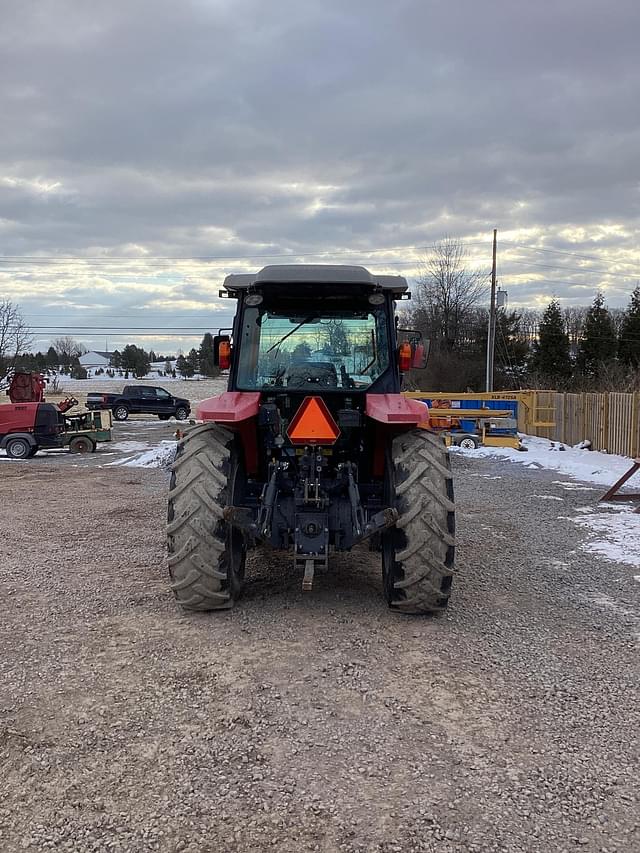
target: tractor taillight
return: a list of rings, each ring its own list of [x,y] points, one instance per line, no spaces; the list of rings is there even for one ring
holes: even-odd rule
[[[410,343],[406,342],[401,343],[398,349],[398,360],[400,372],[406,372],[410,370],[412,365],[412,349]]]
[[[231,344],[227,341],[221,341],[219,345],[218,356],[218,364],[220,369],[223,370],[229,369],[231,360]]]

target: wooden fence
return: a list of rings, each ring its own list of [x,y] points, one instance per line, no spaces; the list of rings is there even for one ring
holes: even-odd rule
[[[591,442],[592,448],[635,458],[640,454],[640,393],[565,393],[546,391],[517,392],[513,396],[521,400],[519,426],[523,432],[548,438],[572,445],[586,439]]]

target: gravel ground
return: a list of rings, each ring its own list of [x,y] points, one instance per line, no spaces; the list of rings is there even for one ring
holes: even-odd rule
[[[0,851],[336,851],[640,851],[640,812],[638,808],[640,589],[631,569],[581,552],[586,533],[569,519],[599,493],[563,488],[556,472],[530,471],[509,463],[455,456],[459,510],[459,573],[447,616],[411,619],[388,612],[381,599],[378,558],[366,550],[335,559],[329,575],[317,578],[314,592],[303,594],[287,558],[261,552],[251,560],[247,594],[234,612],[186,616],[176,609],[166,581],[164,538],[165,471],[55,464],[3,464],[0,470],[0,584],[4,607],[0,630]]]

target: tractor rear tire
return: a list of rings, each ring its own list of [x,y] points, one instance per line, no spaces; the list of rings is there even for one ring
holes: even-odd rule
[[[394,505],[400,514],[395,526],[382,534],[383,585],[387,602],[393,610],[410,614],[436,612],[446,608],[450,596],[454,567],[455,505],[449,455],[442,439],[420,428],[396,437],[387,453],[385,477],[385,506]]]
[[[226,506],[241,503],[244,491],[245,476],[240,451],[231,432],[213,423],[204,423],[189,429],[179,443],[176,458],[172,468],[168,510],[168,545],[171,586],[178,602],[184,610],[207,611],[231,608],[241,593],[244,580],[246,544],[241,532],[224,521],[223,511]]]

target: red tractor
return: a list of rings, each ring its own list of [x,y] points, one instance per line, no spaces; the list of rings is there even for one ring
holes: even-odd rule
[[[32,458],[40,449],[47,449],[68,447],[72,452],[90,452],[96,449],[96,441],[110,440],[110,423],[95,422],[95,413],[70,417],[64,415],[78,402],[70,396],[58,404],[46,403],[44,395],[46,380],[40,373],[16,372],[11,376],[7,393],[11,402],[0,406],[0,449],[5,450],[8,457],[16,459]]]
[[[215,343],[219,367],[229,369],[228,391],[201,403],[196,414],[202,423],[188,430],[179,444],[170,487],[168,515],[169,565],[173,591],[179,603],[187,610],[213,610],[232,607],[242,590],[247,549],[260,545],[291,552],[303,579],[303,589],[311,589],[315,569],[326,569],[331,551],[347,551],[367,539],[381,554],[383,591],[390,608],[406,613],[441,611],[448,603],[453,575],[454,547],[454,497],[448,454],[442,439],[421,428],[429,414],[424,405],[401,395],[402,374],[425,365],[425,349],[419,333],[398,330],[395,302],[409,297],[406,279],[399,276],[378,276],[356,266],[270,266],[254,274],[227,276],[221,295],[238,300],[232,335],[217,335]]]

